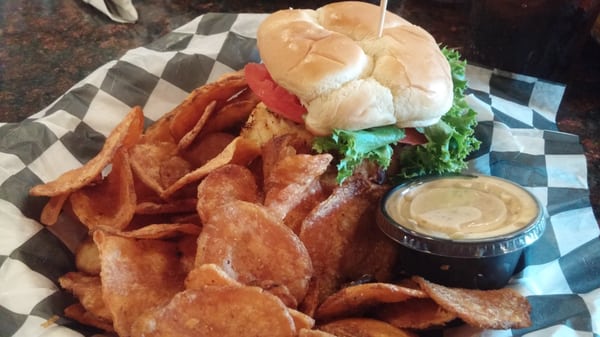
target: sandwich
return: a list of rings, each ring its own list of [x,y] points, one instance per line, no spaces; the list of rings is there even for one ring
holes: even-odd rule
[[[467,156],[479,147],[479,141],[475,138],[476,114],[464,101],[464,91],[466,87],[465,69],[466,63],[457,51],[440,46],[427,31],[391,12],[386,13],[381,30],[379,26],[380,7],[369,3],[356,1],[334,2],[317,9],[290,9],[278,11],[268,16],[260,25],[257,32],[257,45],[262,63],[249,63],[245,68],[248,85],[271,112],[301,125],[315,137],[312,146],[318,152],[337,153],[338,182],[342,182],[365,160],[372,161],[384,169],[394,167],[394,176],[403,178],[460,171],[465,168]]]

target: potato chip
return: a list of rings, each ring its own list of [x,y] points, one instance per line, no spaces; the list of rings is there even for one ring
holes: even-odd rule
[[[177,155],[176,145],[174,143],[166,142],[161,142],[157,143],[139,143],[130,150],[130,160],[132,169],[137,179],[138,179],[158,195],[164,192],[164,189],[168,186],[164,186],[161,177],[161,170],[162,164],[170,158]]]
[[[319,292],[318,279],[313,276],[310,280],[307,292],[304,298],[299,304],[297,309],[302,312],[312,317],[314,317],[317,308],[320,303],[319,300]]]
[[[319,326],[319,329],[332,334],[338,337],[353,337],[357,336],[364,337],[378,337],[382,336],[389,337],[417,337],[417,335],[411,332],[399,329],[387,323],[378,320],[367,318],[348,318],[330,322]]]
[[[64,311],[64,315],[69,318],[79,322],[83,324],[101,329],[107,332],[114,332],[114,329],[112,325],[112,322],[98,317],[87,311],[85,309],[80,303],[76,303],[66,307]]]
[[[527,299],[514,290],[509,288],[505,288],[496,290],[484,290],[468,289],[445,287],[415,276],[413,279],[432,299],[445,309],[455,314],[469,325],[479,328],[486,329],[498,329],[525,328],[531,325],[530,314],[530,305]]]
[[[214,170],[227,164],[241,164],[245,165],[254,159],[259,155],[259,148],[255,143],[241,137],[237,137],[218,155],[209,161],[204,165],[185,175],[178,180],[164,191],[161,195],[165,199],[170,198],[173,194],[181,189],[186,185],[200,180]]]
[[[198,236],[202,229],[201,227],[195,224],[183,223],[165,223],[161,224],[153,224],[144,226],[134,230],[124,231],[105,226],[100,226],[95,228],[104,232],[126,238],[141,239],[163,239],[176,237],[185,234],[194,236]]]
[[[298,305],[298,301],[296,297],[291,292],[289,288],[285,285],[276,281],[268,280],[258,280],[254,282],[248,282],[247,285],[256,286],[266,290],[277,297],[289,308],[297,309]]]
[[[304,192],[303,198],[297,205],[287,212],[283,221],[285,225],[291,229],[295,233],[299,235],[301,229],[302,223],[309,213],[329,196],[331,192],[323,187],[320,180],[315,180]]]
[[[177,155],[175,155],[170,157],[161,163],[159,167],[159,177],[161,186],[166,187],[170,186],[182,177],[191,171],[192,167],[185,159]]]
[[[82,271],[90,275],[99,275],[100,271],[100,261],[98,248],[91,238],[87,237],[78,247],[75,253],[75,263],[78,271]]]
[[[455,314],[439,306],[436,302],[429,298],[412,298],[402,302],[383,304],[375,308],[372,312],[375,317],[392,325],[399,328],[416,329],[420,330],[443,326],[457,318]]]
[[[95,242],[98,246],[100,252],[101,266],[101,276],[103,299],[111,313],[113,320],[115,331],[122,337],[130,336],[131,325],[138,316],[148,309],[162,305],[170,300],[175,294],[184,289],[185,271],[180,261],[180,251],[176,242],[156,240],[138,240],[111,235],[97,230],[93,236]]]
[[[346,317],[363,313],[369,308],[381,303],[391,303],[404,301],[411,298],[424,298],[428,295],[421,290],[401,286],[389,283],[376,283],[367,283],[349,286],[342,289],[326,298],[316,311],[315,317],[320,320],[327,320],[338,317]]]
[[[376,200],[383,193],[381,186],[375,185],[359,176],[348,179],[334,190],[331,196],[312,211],[303,222],[300,233],[300,237],[307,249],[313,262],[315,276],[318,280],[319,289],[318,302],[322,302],[325,298],[339,290],[341,285],[352,280],[342,269],[344,261],[351,262],[365,260],[364,256],[354,255],[355,243],[364,241],[360,236],[370,231],[377,232],[378,230],[371,215],[377,204]],[[364,268],[363,273],[371,274],[382,268],[378,266],[374,269],[370,266],[360,263]],[[378,280],[385,282],[387,277],[391,272],[387,270],[381,270]],[[356,251],[362,254],[368,253],[366,249],[362,249]],[[394,260],[384,257],[386,261]],[[393,269],[391,264],[389,270]]]
[[[329,154],[310,155],[308,154],[299,154],[291,156],[287,156],[277,163],[265,180],[265,199],[264,204],[276,217],[283,220],[290,211],[301,203],[310,193],[310,188],[315,181],[326,171],[333,157]]]
[[[181,156],[185,159],[195,168],[202,166],[223,151],[235,138],[235,136],[231,134],[222,132],[216,132],[204,135],[189,146],[186,149],[179,152]]]
[[[228,164],[216,169],[206,176],[198,186],[197,207],[197,211],[203,222],[209,221],[211,213],[220,206],[231,201],[240,200],[255,203],[259,201],[258,190],[255,177],[249,169],[243,166],[234,164]]]
[[[65,192],[64,194],[53,196],[51,197],[44,207],[40,216],[40,222],[45,225],[49,226],[55,224],[57,221],[61,211],[70,194]]]
[[[95,316],[106,321],[110,322],[112,318],[111,314],[106,305],[103,299],[101,280],[99,276],[90,276],[80,272],[69,272],[59,278],[59,282],[62,287],[72,293],[86,310]]]
[[[289,337],[297,335],[293,320],[288,310],[279,299],[258,287],[242,286],[206,286],[199,289],[189,289],[176,294],[166,306],[146,312],[136,321],[132,329],[132,337],[159,337],[194,337],[199,336],[210,337],[268,336]]]
[[[254,107],[260,102],[260,99],[256,96],[252,90],[246,89],[238,95],[227,102],[214,114],[201,133],[205,134],[230,130],[239,129],[247,120]]]
[[[270,214],[265,208],[257,204],[244,201],[231,201],[213,211],[209,221],[205,223],[198,241],[198,252],[196,260],[197,265],[208,263],[215,263],[237,280],[245,284],[258,284],[267,281],[286,286],[299,303],[306,294],[312,273],[312,267],[310,258],[303,244],[293,232]]]
[[[182,213],[191,212],[196,210],[197,200],[196,198],[186,198],[184,199],[179,199],[171,200],[164,202],[153,202],[149,201],[145,202],[141,202],[136,205],[135,214],[154,214],[177,213]]]
[[[240,283],[228,275],[222,268],[215,264],[203,264],[193,268],[187,276],[185,282],[185,289],[201,289],[207,286],[242,286],[242,283]]]
[[[261,150],[263,163],[263,179],[267,180],[275,166],[282,160],[287,157],[299,154],[307,154],[311,153],[311,146],[306,140],[294,134],[284,134],[282,135],[276,136],[270,139],[263,145]]]
[[[292,309],[288,307],[288,311],[293,319],[296,330],[307,329],[311,329],[315,326],[315,321],[312,317],[294,309]]]
[[[131,221],[135,212],[136,202],[136,197],[132,172],[129,163],[128,156],[124,149],[120,149],[116,153],[112,163],[112,168],[109,174],[101,181],[93,185],[87,186],[72,193],[69,198],[70,204],[73,212],[80,221],[86,226],[91,229],[101,226],[108,226],[119,229],[127,227]]]
[[[334,335],[324,331],[317,329],[300,329],[298,335],[298,337],[338,337]]]
[[[213,82],[204,85],[191,92],[182,103],[177,106],[172,112],[172,116],[169,127],[173,138],[178,142],[195,126],[207,107],[212,101],[222,102],[226,101],[237,93],[246,88],[246,83],[244,75],[242,71],[239,72],[230,73]]]
[[[30,191],[30,195],[35,196],[54,196],[63,195],[79,189],[89,184],[97,179],[108,164],[112,161],[113,157],[119,148],[123,147],[127,149],[137,142],[143,132],[144,118],[141,108],[136,106],[132,109],[118,125],[114,128],[106,139],[102,148],[98,154],[81,167],[67,171],[54,180],[50,182],[32,187]]]
[[[205,108],[205,110],[191,130],[190,130],[181,138],[177,144],[178,150],[180,151],[184,150],[189,147],[191,143],[193,143],[206,124],[207,120],[211,117],[215,110],[217,102],[212,100]]]

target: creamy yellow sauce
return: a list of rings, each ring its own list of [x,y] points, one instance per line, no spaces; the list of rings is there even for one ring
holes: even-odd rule
[[[507,181],[485,176],[477,176],[476,178],[462,177],[443,178],[423,183],[405,190],[401,189],[390,195],[385,204],[386,211],[389,216],[404,226],[422,234],[441,238],[458,239],[463,240],[487,238],[505,235],[520,229],[526,226],[536,219],[540,210],[535,198],[525,190]]]

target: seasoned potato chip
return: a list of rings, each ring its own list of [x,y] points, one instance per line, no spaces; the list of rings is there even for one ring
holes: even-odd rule
[[[369,232],[377,232],[378,230],[371,215],[376,205],[376,201],[383,192],[382,187],[374,184],[361,177],[353,177],[346,180],[342,185],[337,187],[329,198],[317,206],[307,217],[304,221],[300,232],[300,237],[310,254],[313,264],[315,276],[318,280],[319,291],[318,302],[321,303],[325,298],[339,290],[341,285],[352,280],[356,275],[349,275],[342,269],[344,261],[353,262],[359,262],[366,259],[363,255],[355,255],[356,243],[366,244],[361,235]],[[376,272],[380,275],[374,275],[378,281],[386,282],[390,276],[394,260],[385,256],[380,256],[389,264],[388,268],[382,268],[378,265],[374,266],[369,266],[362,263],[363,273],[371,274]],[[362,248],[356,251],[362,254],[368,254],[368,249]]]
[[[338,337],[353,337],[357,336],[364,337],[378,337],[382,336],[389,337],[417,337],[417,335],[408,331],[399,329],[387,323],[378,320],[367,318],[348,318],[330,322],[326,324],[319,326],[320,329],[329,333],[333,334]]]
[[[191,235],[195,237],[198,236],[202,229],[201,227],[195,224],[183,223],[164,223],[162,224],[152,224],[144,226],[134,230],[124,231],[105,226],[100,226],[96,228],[110,234],[125,238],[142,239],[161,239],[172,238],[184,234]]]
[[[209,221],[211,213],[220,206],[231,201],[240,200],[255,203],[259,202],[258,189],[255,177],[249,169],[243,166],[234,164],[228,164],[216,169],[206,176],[198,186],[197,211],[203,222]]]
[[[243,285],[228,275],[222,268],[215,264],[203,264],[193,268],[187,276],[185,282],[185,289],[200,289],[206,286],[241,286]]]
[[[216,169],[227,164],[247,164],[257,157],[260,150],[254,142],[245,139],[241,137],[237,137],[218,155],[209,161],[204,165],[183,176],[173,184],[166,189],[161,195],[164,199],[168,199],[170,197],[176,192],[188,184],[201,180],[203,178],[211,172]]]
[[[313,328],[315,324],[315,319],[310,316],[306,314],[296,310],[288,307],[288,310],[294,322],[295,327],[298,331],[302,329],[311,329]]]
[[[95,316],[108,322],[112,321],[112,316],[105,303],[103,297],[101,282],[99,276],[90,276],[80,272],[69,272],[59,278],[59,282],[62,287],[75,295],[85,310]]]
[[[399,328],[415,329],[419,330],[442,326],[458,318],[454,313],[448,311],[441,307],[430,298],[413,298],[402,302],[383,304],[373,309],[373,315],[377,318]]]
[[[96,316],[93,314],[85,310],[85,308],[79,303],[75,303],[65,308],[64,312],[65,316],[86,325],[98,328],[103,330],[107,332],[115,332],[111,321],[106,320]]]
[[[311,153],[311,146],[306,140],[292,133],[276,136],[270,139],[262,146],[261,151],[263,163],[263,168],[264,180],[267,180],[275,166],[282,160],[287,157],[299,154],[307,154]]]
[[[159,196],[165,189],[172,180],[168,181],[162,176],[167,176],[166,172],[162,172],[163,166],[169,159],[177,156],[177,149],[175,143],[165,142],[160,142],[156,143],[140,143],[133,147],[130,152],[132,169],[138,179],[151,189]],[[185,168],[189,171],[189,167]]]
[[[203,130],[202,134],[225,131],[227,130],[238,129],[246,122],[250,114],[254,108],[261,100],[256,96],[252,90],[246,89],[235,97],[226,102],[212,117]]]
[[[87,237],[78,247],[75,253],[75,263],[78,270],[86,273],[90,275],[99,275],[100,271],[100,261],[98,248],[91,238]]]
[[[207,107],[212,101],[222,102],[226,101],[237,93],[246,88],[246,82],[243,72],[239,72],[227,74],[215,81],[204,85],[191,92],[182,103],[177,106],[170,114],[172,114],[169,127],[173,137],[177,142],[195,126]]]
[[[480,290],[445,287],[415,276],[413,279],[432,299],[445,309],[455,314],[469,325],[480,328],[487,329],[499,329],[522,328],[529,327],[531,322],[529,313],[531,309],[527,299],[514,290],[509,288],[505,288],[496,290]]]
[[[198,120],[191,130],[186,133],[179,141],[177,145],[179,152],[189,147],[190,144],[193,143],[206,124],[207,120],[211,117],[214,112],[216,108],[216,101],[211,101],[206,107],[203,113]]]
[[[287,308],[279,299],[258,287],[242,286],[206,286],[198,289],[189,289],[176,294],[167,305],[144,313],[135,323],[132,329],[132,337],[194,337],[199,336],[210,337],[268,336],[289,337],[297,335],[293,320]]]
[[[310,188],[315,181],[326,171],[333,157],[329,154],[312,155],[304,154],[297,154],[299,155],[287,156],[277,163],[265,180],[265,199],[264,204],[276,217],[283,220],[290,211],[301,203],[306,198],[310,195]]]
[[[53,196],[51,197],[44,207],[40,216],[40,221],[42,224],[50,226],[56,223],[63,207],[70,194],[65,192],[64,194]]]
[[[208,263],[215,263],[236,279],[245,284],[259,284],[266,281],[286,286],[299,303],[305,296],[312,273],[312,267],[310,258],[303,244],[293,232],[270,214],[265,208],[257,204],[244,201],[230,201],[212,212],[209,221],[205,223],[198,241],[198,252],[196,260],[197,265]]]
[[[115,330],[122,337],[130,336],[130,330],[133,323],[138,316],[148,309],[162,305],[170,300],[175,294],[184,289],[185,271],[180,261],[179,249],[176,242],[156,240],[138,240],[111,235],[97,230],[93,237],[100,251],[101,267],[101,276],[103,299],[111,313]]]
[[[186,198],[184,199],[179,199],[171,200],[164,202],[150,202],[152,201],[141,202],[137,204],[135,212],[137,214],[154,214],[177,213],[183,213],[195,211],[197,203],[197,198]]]
[[[344,288],[326,298],[323,303],[319,306],[315,314],[316,319],[325,320],[343,316],[347,317],[352,315],[361,314],[367,309],[381,303],[391,303],[404,301],[411,298],[424,298],[428,295],[420,290],[387,283],[363,283],[365,284],[352,285]]]
[[[168,187],[170,186],[182,177],[191,171],[192,167],[185,159],[177,155],[170,157],[160,164],[159,171],[160,184],[164,187]]]
[[[93,229],[99,226],[106,226],[118,229],[122,229],[128,226],[135,214],[136,198],[133,176],[129,163],[128,156],[124,149],[120,149],[116,153],[113,159],[111,171],[103,180],[93,185],[87,186],[72,193],[69,199],[71,206],[73,212],[82,223],[89,228]]]
[[[30,195],[35,196],[57,196],[72,192],[81,188],[95,181],[101,174],[102,170],[112,161],[114,156],[118,149],[122,147],[126,149],[136,143],[142,134],[144,119],[143,113],[140,107],[134,107],[116,127],[112,131],[106,139],[102,148],[98,154],[81,167],[67,171],[54,180],[45,184],[37,185],[31,188]]]
[[[305,191],[303,199],[293,208],[286,213],[283,223],[299,236],[302,224],[302,223],[309,213],[314,209],[329,196],[331,192],[323,187],[320,180],[315,180]]]
[[[334,335],[319,329],[305,329],[305,328],[299,330],[298,337],[338,337]]]
[[[207,162],[215,157],[225,149],[235,138],[235,136],[231,134],[222,132],[216,132],[203,135],[202,137],[198,139],[184,150],[179,152],[181,156],[187,160],[194,168],[200,167],[206,164]]]

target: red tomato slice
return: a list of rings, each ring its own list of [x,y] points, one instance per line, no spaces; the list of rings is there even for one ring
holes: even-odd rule
[[[424,134],[423,134],[419,132],[414,128],[406,128],[404,129],[405,133],[405,137],[398,142],[401,143],[412,145],[418,145],[427,143],[428,141]]]
[[[274,82],[274,81],[263,64],[249,63],[244,69],[247,82],[250,88],[262,101],[270,110],[286,118],[298,123],[304,123],[302,116],[306,113],[306,109],[300,102],[297,96],[292,94]]]

